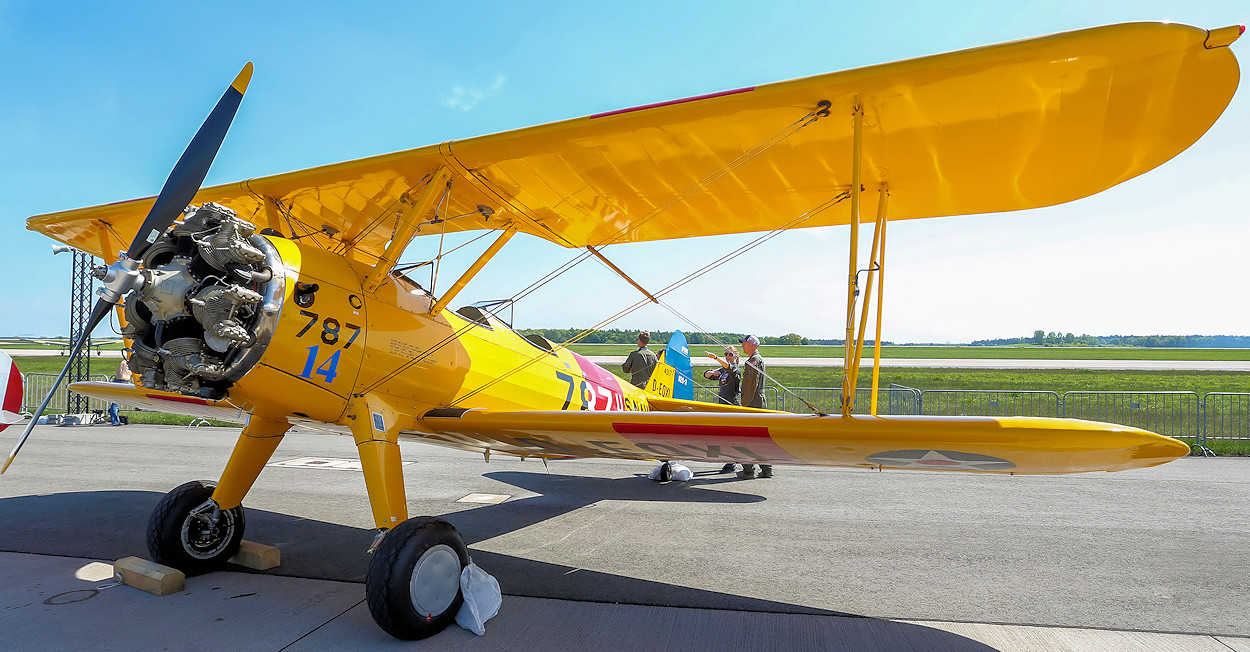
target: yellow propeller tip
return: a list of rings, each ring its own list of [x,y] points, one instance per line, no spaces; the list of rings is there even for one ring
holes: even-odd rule
[[[253,73],[253,66],[252,62],[248,62],[241,71],[232,83],[231,87],[241,94],[245,92]]]

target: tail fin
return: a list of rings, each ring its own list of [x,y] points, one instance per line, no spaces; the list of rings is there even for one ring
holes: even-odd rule
[[[23,402],[24,385],[22,377],[15,364],[9,356],[0,350],[0,432],[10,425],[20,422],[24,417],[20,414]]]
[[[693,384],[692,365],[686,340],[682,331],[675,331],[669,340],[665,349],[659,352],[658,361],[646,386],[647,391],[660,397],[686,400],[693,400]]]
[[[665,351],[661,353],[661,359],[675,370],[674,384],[672,398],[687,400],[693,400],[694,392],[692,365],[686,338],[681,331],[675,331],[669,339]]]
[[[661,359],[656,364],[645,388],[647,392],[665,398],[673,398],[674,386],[676,374],[676,370]]]

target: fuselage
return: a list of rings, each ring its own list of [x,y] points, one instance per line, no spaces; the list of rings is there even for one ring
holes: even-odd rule
[[[579,355],[539,338],[525,338],[490,313],[472,307],[430,315],[431,296],[401,277],[390,277],[373,293],[364,293],[361,283],[369,268],[345,257],[278,237],[267,237],[281,259],[286,284],[278,324],[258,362],[229,389],[231,401],[249,412],[259,410],[330,423],[341,422],[351,397],[380,392],[418,415],[439,407],[483,408],[493,410],[647,410],[646,393]]]

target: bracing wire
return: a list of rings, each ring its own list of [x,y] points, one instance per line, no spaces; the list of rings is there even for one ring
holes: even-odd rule
[[[713,334],[696,323],[685,315],[678,311],[665,301],[659,300],[660,305],[666,309],[671,313],[692,327],[693,331],[703,333],[712,340],[715,345],[726,348],[729,346],[722,342]],[[817,408],[801,396],[781,383],[761,369],[753,367],[767,379],[773,382],[777,387],[793,396],[803,403],[815,413],[821,416],[825,416],[825,413]],[[749,359],[744,364],[749,364]]]
[[[443,251],[447,220],[443,219],[440,232],[439,249],[439,254],[435,259],[435,263],[433,267],[430,285],[430,294],[433,295],[435,291],[438,274],[441,264],[441,259],[443,256]],[[444,209],[444,218],[446,217],[447,204],[449,199],[451,185],[449,181],[435,211],[436,217],[439,208]]]
[[[749,161],[821,118],[828,115],[829,102],[822,100],[816,108],[740,155],[661,203],[637,221],[623,226],[599,244],[605,246],[618,242],[625,233],[642,225]],[[654,295],[658,297],[678,288],[788,229],[849,197],[849,190],[742,247],[733,254],[723,257]],[[514,295],[511,299],[513,303],[537,290],[593,255],[587,250]],[[436,343],[433,347],[404,363],[381,380],[370,386],[369,391],[416,364],[461,334],[466,329],[460,329]],[[562,348],[576,342],[606,325],[629,314],[650,303],[649,299],[637,303],[557,346]],[[536,357],[459,398],[453,404],[468,398],[497,383],[541,359]],[[433,272],[436,277],[440,255],[436,260]],[[431,278],[431,295],[435,283]]]
[[[849,189],[813,209],[802,214],[778,228],[760,236],[735,250],[705,265],[653,294],[657,299],[674,291],[745,253],[759,246],[784,231],[795,227],[802,222],[849,198],[850,194]],[[565,348],[617,320],[626,316],[651,303],[649,299],[644,298],[589,328],[583,330],[568,340],[557,345],[558,348]],[[535,357],[494,378],[471,391],[452,401],[451,405],[455,405],[481,392],[539,361],[542,357]]]

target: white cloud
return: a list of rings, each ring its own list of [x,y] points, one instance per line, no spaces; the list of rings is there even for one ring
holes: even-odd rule
[[[506,81],[506,76],[498,74],[488,88],[483,89],[479,86],[456,86],[451,89],[451,95],[442,99],[441,104],[453,110],[466,111],[471,109],[481,101],[492,97],[501,91]]]

